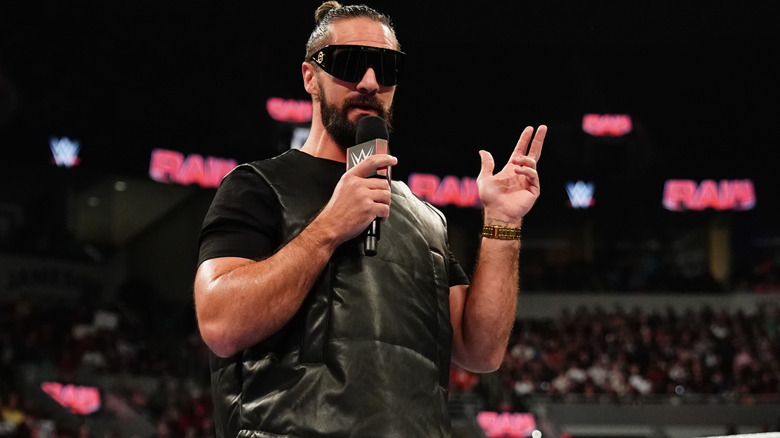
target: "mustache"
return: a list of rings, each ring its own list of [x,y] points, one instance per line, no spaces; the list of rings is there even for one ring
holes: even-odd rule
[[[344,103],[343,108],[357,107],[368,108],[383,112],[386,111],[382,103],[374,96],[367,95],[365,96],[358,96],[350,98],[345,99]]]
[[[361,95],[345,99],[342,106],[342,112],[345,117],[350,108],[366,108],[375,110],[378,116],[385,120],[389,131],[392,132],[392,111],[373,95]]]

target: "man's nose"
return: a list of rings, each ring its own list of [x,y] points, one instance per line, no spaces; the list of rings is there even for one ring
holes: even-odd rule
[[[360,81],[357,85],[357,89],[362,93],[370,94],[374,94],[378,92],[380,87],[376,77],[376,73],[372,67],[368,67],[366,71]]]

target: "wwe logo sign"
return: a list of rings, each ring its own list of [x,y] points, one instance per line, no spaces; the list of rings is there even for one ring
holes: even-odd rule
[[[80,149],[79,142],[70,140],[67,136],[59,139],[52,137],[50,140],[50,148],[52,152],[55,164],[59,167],[71,168],[79,163],[79,159],[78,154]]]
[[[374,147],[372,143],[369,147],[361,147],[349,148],[349,157],[350,163],[349,168],[353,167],[366,159],[370,156],[375,154]]]
[[[594,195],[594,184],[581,181],[577,181],[576,183],[566,183],[566,189],[571,206],[576,209],[584,209],[590,207],[594,204],[593,193]]]

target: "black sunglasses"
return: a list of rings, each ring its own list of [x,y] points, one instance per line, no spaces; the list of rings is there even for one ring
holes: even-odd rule
[[[394,50],[376,47],[353,45],[328,45],[317,51],[309,58],[332,76],[343,81],[356,83],[360,81],[369,67],[374,70],[378,83],[383,86],[392,86],[398,84],[403,68],[405,53]]]

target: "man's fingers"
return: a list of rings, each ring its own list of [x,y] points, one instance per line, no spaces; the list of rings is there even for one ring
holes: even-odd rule
[[[528,148],[529,143],[533,134],[533,127],[527,126],[523,130],[513,151],[512,156],[525,155]]]
[[[524,156],[512,157],[510,163],[519,166],[525,166],[533,168],[536,168],[536,164],[537,164],[536,160],[528,156]]]
[[[541,155],[542,149],[546,134],[547,130],[547,125],[540,125],[537,129],[535,134],[531,143],[530,149],[527,155],[534,160],[538,161]]]
[[[391,200],[391,191],[390,186],[388,181],[384,179],[367,179],[367,189],[371,191],[369,195],[374,202],[386,204],[390,204]]]
[[[527,177],[530,184],[538,187],[539,176],[538,178],[538,172],[534,169],[530,167],[526,166],[523,166],[514,168],[514,173],[518,175],[522,175]]]
[[[533,127],[528,126],[523,130],[511,157],[515,158],[519,156],[526,155],[537,161],[540,157],[543,144],[547,130],[547,125],[540,125],[536,130],[535,135]]]
[[[349,172],[359,177],[365,178],[375,173],[376,170],[397,164],[397,158],[393,156],[385,154],[378,154],[376,155],[371,155],[356,165],[347,172]]]

